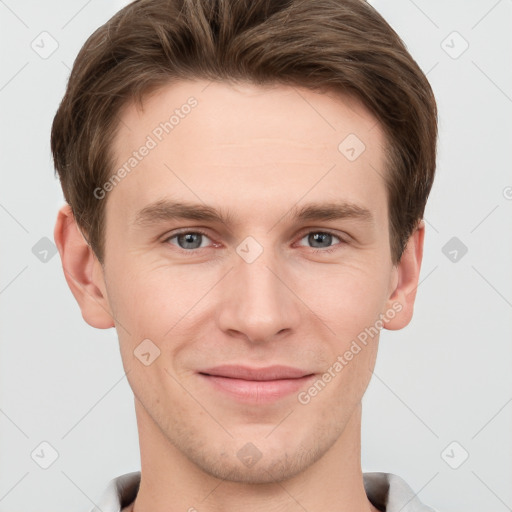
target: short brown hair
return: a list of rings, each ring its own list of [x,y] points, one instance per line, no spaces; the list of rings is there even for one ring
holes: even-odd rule
[[[432,90],[425,76],[395,31],[369,4],[361,0],[136,0],[122,9],[90,36],[78,54],[69,79],[66,92],[53,121],[51,139],[51,148],[65,197],[77,222],[101,263],[104,255],[104,202],[93,191],[107,181],[113,170],[111,147],[119,122],[119,111],[128,101],[137,101],[140,106],[147,92],[181,79],[199,79],[248,82],[259,85],[272,84],[296,85],[316,90],[326,88],[355,95],[381,123],[388,141],[386,182],[388,198],[391,253],[394,264],[399,261],[408,239],[422,218],[435,173],[437,130],[437,109]]]

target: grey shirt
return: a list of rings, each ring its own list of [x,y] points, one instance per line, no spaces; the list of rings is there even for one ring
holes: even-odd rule
[[[436,512],[436,510],[421,503],[417,496],[404,480],[395,474],[379,472],[363,473],[364,486],[368,498],[375,507],[384,512]],[[134,501],[139,488],[140,478],[140,472],[131,472],[112,479],[109,483],[96,507],[90,512],[119,512]]]

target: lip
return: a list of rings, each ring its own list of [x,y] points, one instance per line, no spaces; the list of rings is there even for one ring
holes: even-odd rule
[[[239,365],[223,365],[199,371],[199,376],[210,384],[214,389],[230,396],[238,401],[258,404],[272,402],[283,398],[293,393],[297,393],[302,388],[314,377],[314,373],[292,367],[277,365],[260,368],[255,368]]]

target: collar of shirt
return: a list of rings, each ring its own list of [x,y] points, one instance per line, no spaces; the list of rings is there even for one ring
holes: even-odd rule
[[[392,473],[374,472],[363,473],[364,487],[369,500],[376,507],[383,512],[437,512],[436,510],[425,505],[420,501],[416,494],[402,478]],[[111,480],[108,484],[96,506],[90,512],[119,512],[135,500],[139,487],[141,472],[137,471],[119,476]]]

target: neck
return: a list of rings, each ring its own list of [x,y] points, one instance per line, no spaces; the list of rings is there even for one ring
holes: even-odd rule
[[[243,510],[247,512],[294,512],[335,510],[339,512],[379,512],[370,503],[364,490],[360,459],[361,405],[356,408],[346,427],[336,442],[323,456],[304,471],[286,480],[270,483],[251,484],[218,479],[204,472],[167,439],[139,402],[135,400],[141,455],[141,481],[137,497],[132,508],[133,512],[172,512],[177,511],[200,512],[222,512],[228,510]]]

